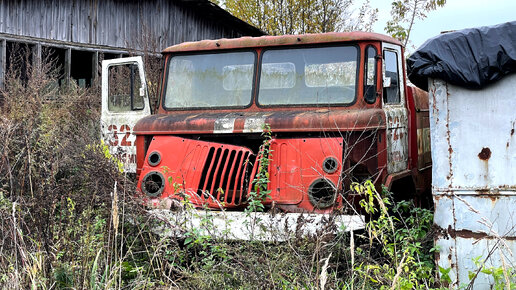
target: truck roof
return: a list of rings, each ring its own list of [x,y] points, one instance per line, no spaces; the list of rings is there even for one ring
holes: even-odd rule
[[[295,35],[267,36],[255,37],[245,37],[230,39],[205,40],[193,42],[187,42],[171,46],[165,49],[162,53],[183,52],[231,49],[264,47],[293,45],[314,44],[342,42],[367,41],[379,41],[402,45],[399,41],[389,36],[381,34],[369,32],[332,32],[328,33],[311,34]]]

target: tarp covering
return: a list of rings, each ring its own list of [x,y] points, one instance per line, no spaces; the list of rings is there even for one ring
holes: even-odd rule
[[[428,40],[415,52],[407,60],[408,77],[413,84],[425,90],[428,88],[428,78],[441,79],[451,84],[471,89],[480,89],[488,84],[496,81],[508,74],[516,71],[516,20],[498,25],[467,29],[442,34]]]

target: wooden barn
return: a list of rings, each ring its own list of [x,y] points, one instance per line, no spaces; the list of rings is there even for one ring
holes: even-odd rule
[[[90,86],[98,75],[99,60],[146,53],[157,54],[163,49],[173,44],[204,39],[231,38],[243,36],[255,36],[264,35],[262,31],[235,17],[223,9],[207,0],[2,0],[0,4],[0,85],[3,85],[5,71],[15,59],[15,55],[21,51],[26,51],[26,62],[34,63],[47,58],[55,59],[61,69],[62,80],[75,79],[80,86]]]

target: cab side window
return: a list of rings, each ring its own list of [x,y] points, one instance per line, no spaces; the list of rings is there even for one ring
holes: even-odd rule
[[[139,74],[137,65],[133,64],[125,64],[123,65],[113,65],[108,68],[108,109],[112,112],[125,112],[135,110],[140,110],[144,108],[143,96],[140,95],[141,81]]]
[[[377,53],[376,49],[372,46],[368,46],[366,50],[367,59],[366,59],[364,71],[365,73],[364,80],[365,78],[364,85],[364,98],[367,103],[374,103],[376,100],[376,95],[377,91],[376,86],[376,59]]]
[[[384,103],[389,103],[393,104],[400,103],[400,86],[398,62],[398,58],[397,53],[393,51],[385,50],[383,58],[384,58],[384,70],[385,74],[384,79],[384,91],[383,93]],[[390,79],[390,86],[388,83],[387,79]]]

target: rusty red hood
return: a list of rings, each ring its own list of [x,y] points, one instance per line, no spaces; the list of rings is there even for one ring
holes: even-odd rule
[[[259,112],[200,112],[196,113],[174,112],[149,116],[142,119],[135,125],[133,132],[138,135],[149,134],[202,134],[225,133],[257,133],[262,132],[264,124],[268,124],[273,132],[310,132],[333,131],[355,131],[372,129],[385,128],[385,116],[382,109],[349,110],[332,108],[308,111],[301,109],[289,111]]]

